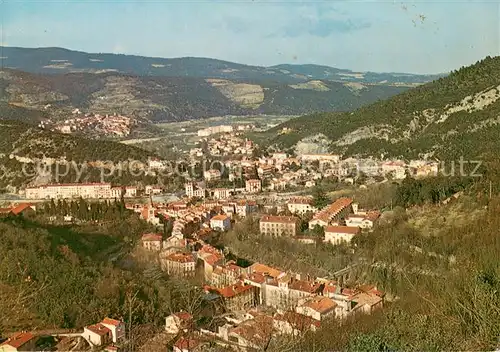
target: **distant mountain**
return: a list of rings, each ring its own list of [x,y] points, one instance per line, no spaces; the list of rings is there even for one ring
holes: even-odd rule
[[[253,66],[206,58],[185,57],[181,58],[158,58],[116,54],[88,53],[58,48],[32,48],[0,47],[0,62],[2,67],[9,68],[35,73],[67,73],[78,72],[99,73],[112,71],[141,76],[191,77],[198,78],[216,78],[232,80],[243,80],[249,83],[257,81],[277,82],[287,84],[300,83],[312,80],[329,80],[347,82],[390,84],[418,84],[439,78],[441,75],[423,75],[384,73],[358,72],[317,65],[281,65],[269,67]]]
[[[0,73],[0,117],[30,121],[49,118],[57,120],[65,120],[72,116],[71,112],[78,108],[84,113],[112,114],[116,113],[129,116],[140,122],[167,122],[227,115],[273,114],[291,115],[311,113],[317,111],[349,111],[368,103],[387,98],[408,89],[408,87],[314,80],[290,84],[271,81],[251,81],[214,78],[137,76],[113,72],[97,74],[88,73],[36,74],[4,68]]]
[[[271,145],[276,144],[286,148],[295,146],[298,142],[302,143],[327,138],[331,150],[347,155],[373,156],[378,157],[382,155],[395,157],[412,158],[428,157],[443,160],[458,160],[462,157],[467,160],[499,160],[500,146],[498,139],[500,135],[500,57],[487,58],[471,66],[462,68],[443,78],[407,91],[389,99],[363,107],[353,112],[337,113],[321,113],[303,116],[289,121],[272,129],[259,137]]]

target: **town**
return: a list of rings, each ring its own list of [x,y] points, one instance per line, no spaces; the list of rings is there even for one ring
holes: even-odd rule
[[[198,163],[206,156],[225,157],[215,160],[198,175],[186,175],[183,194],[168,201],[153,200],[165,194],[161,186],[153,185],[114,185],[107,183],[46,184],[31,186],[20,192],[30,203],[19,203],[0,210],[4,216],[35,212],[47,201],[122,201],[127,209],[159,231],[141,234],[139,250],[152,254],[162,270],[169,276],[196,280],[202,285],[206,300],[210,302],[213,316],[223,315],[224,319],[209,327],[197,326],[190,312],[178,311],[165,318],[165,332],[174,342],[174,351],[198,351],[215,344],[243,351],[262,348],[275,336],[291,335],[296,336],[317,329],[327,319],[344,319],[361,314],[370,314],[384,306],[385,295],[371,283],[350,282],[348,267],[322,277],[275,267],[268,263],[254,262],[246,266],[227,256],[227,251],[217,246],[214,240],[249,219],[258,221],[258,235],[273,238],[286,238],[306,246],[315,246],[321,243],[333,246],[346,246],[354,253],[353,238],[362,233],[370,233],[377,225],[383,209],[365,209],[352,198],[344,196],[321,202],[311,193],[326,182],[340,183],[348,187],[367,187],[371,184],[403,179],[409,175],[413,177],[428,177],[438,175],[438,164],[421,161],[404,162],[399,160],[383,161],[346,159],[334,154],[312,154],[290,155],[285,152],[257,153],[259,146],[242,136],[238,129],[223,128],[209,139],[204,132],[199,146],[189,152],[189,163]],[[112,351],[118,351],[126,339],[125,323],[116,317],[108,318],[93,325],[83,327],[83,331],[57,333],[59,337],[80,337],[91,347]],[[4,341],[0,347],[1,351],[32,350],[39,335],[23,332]],[[163,170],[169,165],[167,160],[150,159],[147,167],[151,170]],[[62,220],[70,223],[78,220],[78,215],[67,213]],[[160,231],[166,223],[172,224],[168,232]]]

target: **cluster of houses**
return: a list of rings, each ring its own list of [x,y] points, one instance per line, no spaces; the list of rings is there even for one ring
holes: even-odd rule
[[[297,334],[316,329],[327,319],[343,319],[358,313],[370,313],[383,306],[384,294],[372,286],[345,287],[343,283],[334,280],[289,272],[260,263],[256,263],[243,267],[233,260],[228,260],[223,251],[210,245],[204,240],[210,231],[224,231],[230,229],[238,204],[206,199],[201,205],[190,206],[182,202],[174,202],[165,211],[177,221],[184,219],[183,226],[173,230],[172,235],[165,240],[161,234],[145,234],[142,238],[142,245],[145,249],[158,252],[162,268],[170,275],[178,277],[200,276],[206,284],[202,287],[208,300],[219,301],[224,313],[223,322],[216,327],[195,328],[190,313],[180,312],[167,317],[166,328],[167,332],[177,333],[184,329],[186,333],[175,344],[176,351],[191,351],[202,350],[207,343],[217,343],[232,346],[239,350],[251,348],[260,348],[273,336],[284,334]],[[363,211],[351,198],[341,197],[320,211],[313,205],[310,197],[293,198],[286,204],[289,212],[296,215],[260,215],[259,226],[261,235],[299,237],[301,220],[297,215],[312,213],[309,229],[323,229],[324,235],[322,240],[336,245],[351,241],[354,236],[373,227],[380,214],[375,211]],[[194,225],[186,238],[187,220]]]
[[[262,191],[262,181],[259,179],[249,179],[245,181],[245,188],[208,188],[205,182],[198,182],[190,181],[185,184],[185,195],[190,198],[194,197],[199,198],[228,199],[237,194],[254,194]],[[205,180],[209,181],[220,180],[220,170],[209,170],[205,172]]]
[[[73,338],[82,337],[91,349],[108,352],[116,352],[120,350],[120,346],[126,341],[126,330],[125,323],[121,320],[112,319],[105,317],[102,321],[95,324],[83,327],[83,332],[60,333],[56,333],[50,336]],[[32,332],[23,331],[14,334],[0,344],[0,352],[35,351],[40,350],[38,342],[46,335],[37,335]],[[87,347],[82,350],[88,350]]]
[[[230,133],[234,131],[245,131],[254,129],[256,127],[253,125],[249,124],[245,125],[241,124],[236,126],[228,125],[222,125],[214,126],[203,129],[197,131],[197,135],[200,137],[207,137],[211,135],[223,133]]]
[[[72,111],[73,116],[63,121],[52,122],[50,119],[40,123],[40,127],[67,134],[78,132],[88,132],[94,135],[125,137],[130,134],[132,125],[132,120],[128,117],[116,114],[110,115],[103,115],[91,113],[83,114],[78,108]]]
[[[260,263],[254,263],[246,267],[241,266],[233,260],[228,260],[223,251],[208,244],[195,235],[182,241],[169,239],[163,240],[160,234],[145,234],[142,239],[143,248],[159,252],[162,267],[169,275],[187,277],[200,274],[205,283],[203,290],[205,295],[203,299],[215,304],[221,309],[213,314],[225,317],[216,324],[209,327],[197,327],[190,313],[178,312],[166,318],[166,331],[177,336],[181,332],[181,337],[175,342],[174,351],[203,351],[207,345],[215,343],[232,347],[243,351],[262,348],[273,336],[287,334],[297,335],[310,330],[314,331],[330,319],[343,319],[359,313],[369,314],[383,306],[384,294],[372,286],[345,287],[342,283],[334,280],[289,272]]]
[[[166,332],[182,335],[174,345],[174,351],[186,351],[189,345],[189,351],[202,351],[210,342],[232,347],[236,350],[244,351],[263,348],[276,335],[298,335],[308,331],[314,331],[332,319],[344,319],[355,314],[369,314],[383,307],[384,293],[369,285],[346,288],[335,281],[324,278],[316,278],[288,272],[259,263],[255,263],[246,268],[239,266],[232,260],[226,260],[223,253],[205,243],[194,255],[196,261],[200,262],[206,284],[203,288],[206,300],[219,302],[221,308],[217,313],[224,317],[209,327],[196,327],[190,314],[186,312],[178,312],[166,318]]]

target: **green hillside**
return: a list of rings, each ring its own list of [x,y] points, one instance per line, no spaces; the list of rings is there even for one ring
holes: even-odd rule
[[[35,158],[65,158],[77,162],[87,162],[100,160],[117,162],[128,160],[137,160],[145,162],[151,153],[139,148],[109,141],[99,140],[93,140],[47,131],[34,126],[19,122],[11,121],[0,121],[0,154],[8,155],[12,154],[20,157]]]
[[[38,121],[43,118],[62,120],[75,117],[71,112],[75,109],[79,109],[84,113],[95,113],[103,115],[117,113],[130,117],[139,122],[169,122],[229,115],[279,114],[285,115],[304,114],[316,111],[349,111],[381,99],[386,99],[406,90],[410,87],[385,84],[365,84],[326,80],[305,80],[298,82],[280,82],[269,78],[208,79],[190,76],[184,77],[133,76],[129,74],[110,72],[99,73],[79,72],[56,74],[37,74],[7,69],[0,72],[0,117],[14,115],[13,107],[18,107],[25,110],[15,115],[24,116],[24,121]]]
[[[139,148],[115,142],[100,140],[92,140],[43,130],[35,126],[22,123],[18,121],[0,120],[0,189],[10,186],[19,187],[35,180],[43,174],[37,165],[50,165],[52,160],[65,160],[77,166],[60,166],[58,180],[52,179],[56,173],[57,166],[53,163],[48,170],[52,173],[49,179],[38,180],[43,183],[52,182],[94,182],[103,181],[121,184],[127,184],[139,181],[150,183],[158,183],[158,178],[141,173],[134,176],[129,168],[125,168],[120,172],[111,173],[106,170],[103,174],[108,175],[102,180],[101,169],[98,162],[111,162],[116,165],[130,161],[135,161],[146,164],[149,157],[155,154]]]
[[[160,273],[148,272],[142,264],[129,260],[126,270],[119,260],[113,262],[110,258],[124,258],[131,252],[142,233],[153,230],[148,224],[138,219],[137,215],[127,211],[119,203],[113,204],[92,204],[91,208],[99,207],[101,216],[95,219],[102,220],[101,226],[93,224],[57,226],[46,224],[47,211],[28,219],[19,217],[0,219],[0,239],[2,243],[0,250],[0,310],[2,314],[0,321],[0,337],[12,331],[58,328],[79,328],[100,321],[107,316],[126,319],[127,323],[136,325],[145,324],[164,325],[164,317],[183,308],[184,300],[177,283],[171,281]],[[50,214],[61,217],[62,211]],[[58,204],[56,209],[64,209]]]
[[[404,92],[385,101],[381,101],[361,108],[351,113],[321,113],[300,117],[278,126],[262,137],[269,139],[269,143],[289,147],[305,137],[322,133],[330,139],[332,151],[344,153],[346,155],[379,155],[383,153],[389,156],[412,158],[421,157],[425,155],[443,160],[458,159],[461,155],[465,158],[494,158],[500,151],[500,145],[497,141],[500,134],[500,57],[488,57],[473,65],[456,70],[449,76]],[[285,127],[291,129],[290,133],[278,134]]]

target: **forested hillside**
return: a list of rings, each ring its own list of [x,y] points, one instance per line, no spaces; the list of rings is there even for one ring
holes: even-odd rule
[[[500,268],[498,258],[500,250],[500,198],[484,196],[477,184],[443,178],[426,181],[408,179],[401,185],[388,183],[365,190],[356,190],[353,196],[356,200],[376,199],[394,204],[394,208],[384,213],[374,231],[356,237],[356,258],[363,259],[354,276],[361,282],[375,283],[379,289],[385,291],[387,300],[384,310],[369,316],[362,316],[345,321],[325,320],[317,331],[295,338],[274,338],[267,351],[282,352],[285,345],[293,350],[325,352],[333,350],[364,351],[493,350],[498,344],[500,309]],[[100,320],[104,316],[123,317],[128,327],[150,326],[163,327],[164,317],[174,311],[187,310],[200,318],[199,290],[185,282],[171,281],[158,271],[138,263],[111,259],[126,257],[141,233],[151,229],[134,215],[125,211],[121,203],[87,204],[81,200],[68,203],[48,203],[42,212],[29,218],[11,217],[0,220],[0,235],[3,245],[0,249],[0,305],[3,315],[0,325],[0,333],[21,329],[76,328]],[[241,255],[256,259],[265,258],[275,266],[298,265],[289,257],[300,258],[304,268],[336,266],[340,254],[345,260],[351,256],[347,247],[320,246],[315,258],[313,249],[304,250],[301,245],[284,238],[264,238],[241,226],[222,240]],[[84,222],[78,225],[47,224],[48,216],[60,217],[69,212]],[[463,196],[445,205],[432,194],[441,189],[445,195],[461,189],[465,191]],[[258,243],[262,250],[256,253],[248,243]],[[100,220],[104,226],[90,225],[89,220]],[[287,250],[287,255],[272,255]]]
[[[10,186],[19,187],[35,181],[40,183],[57,182],[112,182],[118,184],[130,184],[136,182],[143,182],[153,184],[161,182],[156,176],[136,172],[134,177],[133,169],[146,168],[148,158],[154,154],[139,148],[115,142],[100,140],[92,140],[43,130],[37,127],[16,121],[0,121],[0,189]],[[111,172],[113,166],[117,168],[121,164],[124,169],[120,172]],[[53,179],[57,173],[59,175],[58,179]],[[103,174],[107,176],[103,179]]]
[[[382,155],[410,158],[427,156],[441,159],[456,160],[461,156],[468,158],[494,159],[500,151],[500,146],[497,142],[497,137],[500,133],[500,57],[488,57],[469,67],[463,67],[446,77],[410,90],[389,99],[366,106],[350,113],[320,113],[297,118],[277,127],[266,134],[265,138],[271,138],[270,144],[276,143],[280,145],[291,146],[304,137],[323,133],[332,141],[331,150],[349,155]],[[292,129],[290,133],[278,134],[285,127]]]
[[[24,114],[24,121],[37,121],[43,118],[50,118],[58,120],[71,118],[73,109],[79,109],[84,113],[112,114],[116,113],[131,117],[140,122],[168,122],[228,115],[285,114],[292,115],[310,113],[316,111],[349,111],[364,105],[381,99],[385,99],[408,89],[408,87],[383,84],[355,84],[331,81],[305,80],[297,84],[289,84],[275,81],[271,78],[261,79],[209,79],[194,77],[168,77],[134,76],[115,72],[87,73],[34,74],[15,70],[7,69],[0,72],[0,119],[12,116],[12,106],[22,108],[18,115]]]

